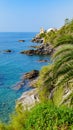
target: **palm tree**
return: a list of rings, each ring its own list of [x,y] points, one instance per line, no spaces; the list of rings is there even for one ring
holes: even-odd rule
[[[69,36],[69,40],[67,36],[67,41],[65,38],[65,42],[63,38],[61,39],[63,40],[57,40],[62,42],[60,43],[61,42],[57,42],[56,46],[58,47],[56,52],[53,57],[54,63],[54,70],[55,78],[59,79],[57,83],[58,85],[61,84],[67,83],[68,85],[68,82],[72,81],[73,77],[73,38],[71,35],[71,40]]]

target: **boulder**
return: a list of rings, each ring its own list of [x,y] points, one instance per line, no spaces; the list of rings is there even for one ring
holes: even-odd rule
[[[37,78],[39,74],[39,71],[37,70],[31,70],[33,71],[26,73],[25,76],[24,74],[22,78],[23,80],[28,79],[30,80],[31,79]]]

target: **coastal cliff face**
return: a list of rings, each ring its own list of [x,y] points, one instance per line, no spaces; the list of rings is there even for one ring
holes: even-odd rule
[[[53,101],[54,104],[58,106],[63,106],[64,105],[69,107],[73,107],[73,100],[72,102],[73,98],[73,88],[72,87],[70,88],[71,87],[65,88],[61,86],[60,88],[53,89],[54,93],[53,91],[53,96],[54,97],[50,98],[51,93],[52,92],[48,93],[48,99],[47,100]],[[25,111],[27,108],[28,110],[38,103],[41,102],[40,95],[39,96],[40,91],[39,93],[40,90],[36,88],[33,88],[33,89],[23,93],[19,99],[18,99],[16,107],[18,107],[21,103],[23,107]]]

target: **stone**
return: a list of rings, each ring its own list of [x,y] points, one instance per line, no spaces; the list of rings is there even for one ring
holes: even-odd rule
[[[36,88],[36,84],[38,80],[38,78],[37,78],[35,79],[34,79],[29,82],[29,86],[32,88]]]
[[[40,47],[38,46],[30,46],[30,48],[36,48],[36,49]]]
[[[13,51],[9,49],[5,50],[4,51],[4,52],[9,53],[11,53]]]
[[[20,40],[17,42],[25,42],[25,40]]]
[[[19,53],[23,54],[32,55],[34,54],[34,50],[33,49],[31,50],[26,50]]]
[[[20,90],[25,84],[26,83],[22,81],[18,83],[12,88],[15,90]]]
[[[32,71],[25,74],[24,74],[22,78],[23,80],[28,79],[33,79],[37,77],[38,77],[39,73],[39,71],[37,70],[32,70]]]
[[[32,39],[31,42],[38,43],[43,43],[44,40],[39,37],[36,37]]]
[[[38,60],[38,62],[48,62],[48,60]]]
[[[21,103],[22,105],[24,110],[28,110],[26,109],[30,110],[33,106],[34,107],[35,104],[39,102],[40,102],[37,89],[33,89],[29,91],[23,93],[21,97],[17,100],[16,107],[17,108]]]
[[[53,47],[49,44],[40,44],[42,45],[38,46],[38,48],[34,50],[34,49],[29,50],[25,50],[19,53],[21,53],[21,54],[34,55],[51,55],[54,51]]]

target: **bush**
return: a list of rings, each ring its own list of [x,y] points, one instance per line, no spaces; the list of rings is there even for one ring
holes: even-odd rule
[[[14,116],[13,114],[11,122],[7,125],[1,124],[0,126],[0,130],[73,130],[72,127],[73,129],[73,110],[71,108],[67,108],[63,107],[59,108],[52,104],[53,103],[45,102],[46,103],[42,103],[38,104],[28,112],[28,111],[20,113],[16,113],[18,114]]]

